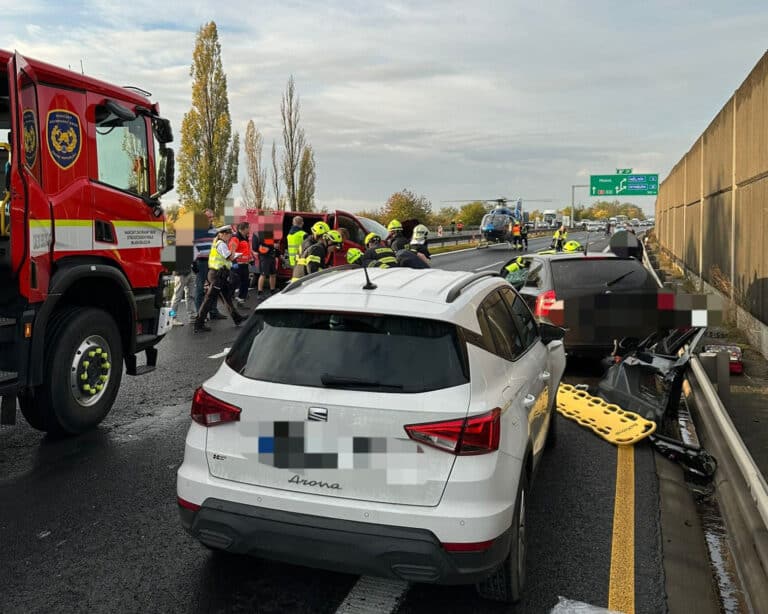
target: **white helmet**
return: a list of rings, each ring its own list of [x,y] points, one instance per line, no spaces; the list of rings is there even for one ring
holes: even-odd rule
[[[427,227],[423,224],[419,224],[414,228],[413,233],[413,238],[417,240],[425,240],[429,232]]]

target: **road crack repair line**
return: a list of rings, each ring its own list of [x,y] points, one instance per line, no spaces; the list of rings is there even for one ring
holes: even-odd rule
[[[340,606],[336,609],[336,614],[388,614],[396,611],[403,599],[409,587],[409,582],[362,576],[357,582]]]

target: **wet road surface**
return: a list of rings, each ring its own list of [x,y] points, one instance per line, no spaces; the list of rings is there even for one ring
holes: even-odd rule
[[[223,358],[209,359],[231,345],[237,331],[229,321],[213,322],[214,333],[195,336],[187,326],[174,329],[160,345],[159,369],[141,378],[125,378],[115,408],[96,431],[75,439],[53,440],[23,424],[0,430],[0,612],[335,612],[357,581],[357,577],[211,552],[190,539],[179,525],[175,494],[175,473],[181,461],[193,389],[214,373]],[[558,444],[542,461],[532,489],[529,516],[528,586],[522,603],[515,609],[478,600],[472,587],[411,586],[403,596],[397,612],[548,612],[560,595],[605,607],[608,600],[617,449],[558,415]],[[651,449],[638,445],[635,454],[635,578],[636,612],[665,611],[659,528],[658,492]],[[505,246],[449,254],[435,259],[435,265],[448,269],[496,270],[513,254]],[[568,381],[594,383],[598,374],[593,364],[569,365]],[[542,249],[549,239],[533,239],[531,249]]]

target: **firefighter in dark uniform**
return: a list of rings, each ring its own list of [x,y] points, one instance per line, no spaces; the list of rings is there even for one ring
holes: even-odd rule
[[[317,242],[327,233],[331,230],[327,223],[323,221],[318,221],[311,227],[311,234],[304,239],[301,245],[300,255],[302,253],[312,245]]]
[[[397,258],[392,248],[383,244],[380,236],[372,232],[367,235],[365,239],[366,250],[364,254],[364,259],[363,266],[369,267],[372,262],[377,261],[390,267],[397,267]]]
[[[521,238],[523,245],[523,249],[527,251],[528,249],[528,236],[529,228],[527,223],[523,222],[521,225]]]
[[[335,230],[330,230],[323,235],[306,249],[297,260],[293,273],[292,282],[305,276],[323,270],[330,254],[341,249],[343,245],[343,240],[339,232]],[[312,228],[314,233],[315,227]]]
[[[389,234],[385,242],[395,253],[407,247],[409,242],[408,238],[404,234],[402,223],[398,219],[394,219],[388,224],[387,228]]]
[[[364,261],[364,254],[359,248],[350,248],[347,252],[346,257],[348,265],[349,264],[358,266],[362,268]],[[372,260],[367,264],[367,268],[390,268],[389,265],[383,263],[379,260]]]

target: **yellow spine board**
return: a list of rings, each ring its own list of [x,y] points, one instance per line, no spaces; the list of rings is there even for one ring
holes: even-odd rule
[[[558,389],[557,402],[557,410],[564,416],[590,429],[605,440],[617,445],[631,445],[654,433],[656,429],[656,423],[645,419],[633,412],[623,410],[617,405],[608,403],[604,400],[590,395],[567,384],[561,384]]]

